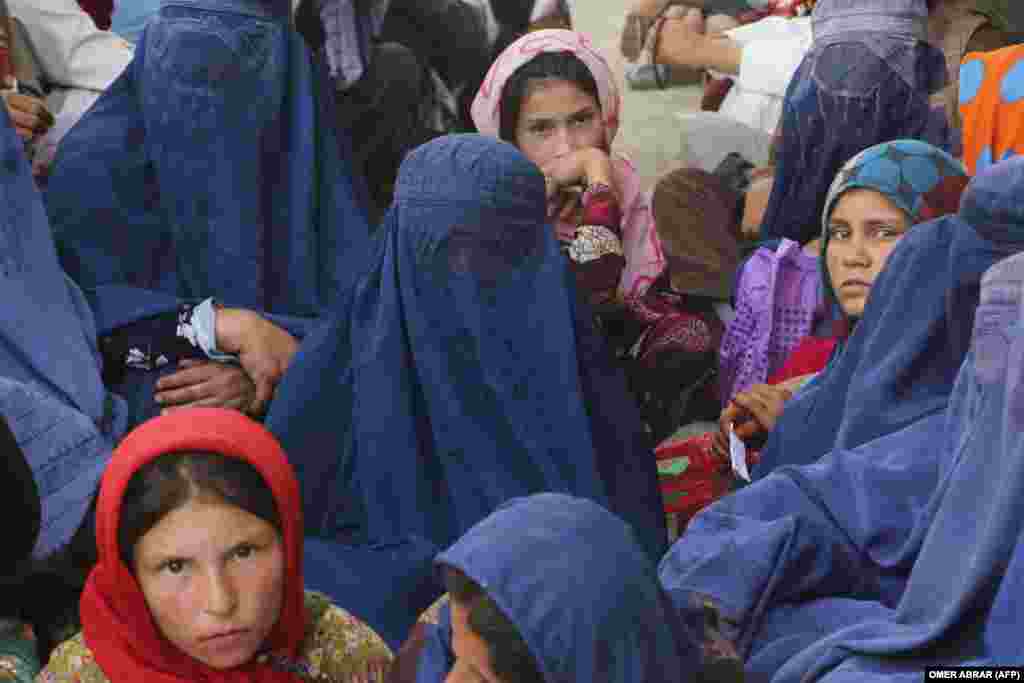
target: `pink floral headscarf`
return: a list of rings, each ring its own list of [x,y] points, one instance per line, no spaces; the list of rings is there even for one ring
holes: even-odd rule
[[[528,33],[510,45],[495,61],[474,100],[471,111],[474,123],[481,134],[500,138],[500,106],[505,85],[518,69],[542,53],[571,52],[585,64],[596,82],[609,147],[619,128],[621,102],[615,78],[607,62],[596,50],[587,36],[573,31],[554,29]],[[638,173],[633,165],[623,157],[615,155],[613,159],[623,218],[621,229],[626,263],[619,286],[620,292],[626,300],[641,296],[665,269],[665,261],[654,225],[649,193],[643,191]],[[576,226],[559,224],[556,228],[560,239],[571,239]]]

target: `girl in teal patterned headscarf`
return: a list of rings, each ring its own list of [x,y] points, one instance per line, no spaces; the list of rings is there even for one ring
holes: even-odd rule
[[[855,372],[865,354],[865,341],[889,327],[876,319],[852,338],[844,335],[834,351],[830,364],[786,404],[752,473],[756,480],[782,465],[811,464],[837,445],[851,448],[901,428],[932,409],[936,401],[945,401],[951,388],[952,376],[947,382],[934,379],[959,367],[959,362],[937,357],[928,364],[889,360],[889,371],[879,373],[878,392],[887,391],[885,400],[860,398],[851,402]],[[838,307],[842,298],[837,296],[842,277],[829,272],[829,245],[851,228],[835,216],[842,197],[854,189],[873,190],[907,215],[909,231],[901,239],[911,239],[916,224],[929,222],[926,232],[942,224],[931,219],[957,212],[961,195],[970,180],[961,164],[948,154],[922,141],[899,140],[870,147],[850,160],[837,175],[828,194],[823,214],[820,266],[827,300]],[[878,283],[887,277],[883,269],[893,267],[887,251],[880,260],[877,249],[874,258],[882,261],[877,270],[850,268],[849,277],[869,281],[869,290],[860,292],[861,306],[856,306],[857,295],[850,296],[841,308],[848,325],[856,324],[870,295],[877,297]],[[914,335],[925,336],[934,322],[923,315],[919,320],[905,320],[908,352],[916,346],[908,338]],[[874,408],[883,404],[894,412],[884,420]],[[917,397],[910,396],[905,390],[910,383],[916,386]],[[870,225],[871,215],[865,223],[877,231],[890,226]],[[891,289],[880,296],[894,296]]]
[[[875,191],[908,216],[910,226],[936,217],[956,212],[961,194],[970,179],[962,164],[945,152],[927,143],[916,140],[896,140],[868,148],[848,161],[836,176],[828,193],[822,218],[820,266],[822,270],[822,281],[827,301],[834,304],[838,303],[828,264],[828,248],[834,234],[831,228],[833,214],[843,195],[853,189],[866,189]],[[851,318],[847,311],[843,317]]]

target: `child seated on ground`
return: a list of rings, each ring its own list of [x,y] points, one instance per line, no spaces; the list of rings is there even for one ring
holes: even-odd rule
[[[653,566],[644,555],[628,525],[602,507],[590,501],[558,494],[540,494],[508,501],[435,559],[449,591],[449,595],[427,613],[402,649],[396,667],[397,680],[432,683],[488,680],[497,683],[577,682],[582,683],[673,683],[687,681],[740,681],[742,674],[731,661],[721,661],[722,653],[700,652],[700,643],[708,634],[695,634],[675,614],[657,582]]]
[[[227,680],[294,681],[297,677],[342,683],[385,680],[393,655],[375,631],[321,595],[305,593],[302,570],[303,530],[299,487],[288,460],[275,439],[260,425],[235,411],[198,407],[156,418],[129,434],[115,452],[103,477],[96,509],[96,538],[100,559],[90,575],[81,602],[82,632],[58,648],[40,676],[40,682],[136,683],[155,679],[165,681]]]
[[[737,436],[752,448],[760,448],[778,423],[789,400],[813,375],[823,370],[833,348],[842,344],[862,315],[874,282],[885,266],[891,251],[913,225],[955,211],[968,178],[961,165],[945,153],[923,142],[905,140],[874,146],[852,159],[834,179],[822,218],[820,255],[814,267],[820,271],[828,306],[842,311],[842,319],[831,329],[832,335],[806,336],[798,342],[781,367],[762,367],[755,361],[769,356],[765,351],[790,331],[791,322],[775,308],[785,297],[767,285],[741,292],[759,311],[741,310],[740,315],[768,323],[771,329],[753,326],[749,335],[736,337],[742,361],[739,371],[721,378],[723,408],[717,429],[702,435],[665,442],[657,449],[667,512],[677,516],[677,527],[682,530],[695,513],[730,489],[733,479],[729,458],[729,437],[734,425]],[[811,291],[817,297],[817,278]],[[799,430],[803,425],[792,424],[791,430]],[[757,457],[751,452],[751,465]]]

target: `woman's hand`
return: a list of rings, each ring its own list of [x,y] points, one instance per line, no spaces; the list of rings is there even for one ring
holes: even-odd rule
[[[709,69],[726,74],[738,75],[742,57],[742,47],[725,34],[705,34],[703,19],[691,12],[683,18],[667,18],[661,22],[660,31],[657,42],[658,51],[654,58],[655,63],[671,65],[695,69]]]
[[[262,414],[266,409],[276,387],[291,361],[299,345],[291,334],[251,310],[233,308],[221,308],[216,311],[216,347],[227,353],[236,354],[243,368],[255,385],[255,399],[250,410],[253,414]]]
[[[549,160],[541,169],[545,176],[549,199],[569,186],[586,186],[597,183],[605,184],[614,189],[612,163],[609,154],[596,147],[586,147]]]
[[[43,101],[30,96],[12,92],[3,93],[3,98],[12,122],[18,135],[25,141],[32,141],[38,136],[45,134],[55,123],[55,118],[46,107]]]
[[[729,458],[729,431],[731,427],[737,437],[745,443],[762,440],[771,432],[782,413],[786,403],[792,398],[793,392],[788,385],[777,385],[759,384],[735,396],[721,413],[719,424],[720,429],[713,439],[713,447],[718,456]]]
[[[793,394],[794,394],[816,375],[818,373],[810,373],[793,377],[787,380],[776,384],[775,386],[788,390]]]
[[[613,178],[613,168],[610,156],[600,148],[588,147],[555,158],[547,162],[541,169],[545,177],[548,199],[552,200],[563,194],[564,201],[555,202],[555,212],[560,219],[567,220],[567,216],[579,208],[581,194],[571,192],[570,188],[590,185],[598,183],[606,185],[617,193]]]
[[[241,367],[205,360],[188,359],[179,364],[179,370],[157,381],[155,399],[163,408],[162,413],[181,408],[205,406],[229,408],[259,416],[253,410],[256,400],[256,385]]]
[[[746,441],[749,437],[744,438],[746,434],[754,435],[759,432],[768,433],[773,429],[786,404],[792,397],[792,391],[785,387],[765,384],[759,384],[736,396],[732,401],[752,416],[757,426],[748,426],[750,421],[740,427],[740,431],[737,435]]]

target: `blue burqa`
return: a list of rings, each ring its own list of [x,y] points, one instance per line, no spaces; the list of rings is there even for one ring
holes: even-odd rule
[[[544,179],[539,170],[511,145],[478,136],[448,136],[411,152],[400,169],[395,201],[384,222],[381,241],[365,272],[326,326],[307,338],[279,387],[266,423],[288,451],[300,479],[310,533],[351,543],[378,542],[413,534],[445,547],[509,498],[545,491],[561,492],[597,500],[631,524],[652,561],[665,552],[666,532],[654,461],[624,382],[576,295],[546,216]]]
[[[147,27],[129,66],[61,142],[45,197],[62,265],[84,291],[94,311],[100,336],[129,324],[175,310],[181,302],[216,297],[222,304],[261,311],[302,338],[364,260],[369,236],[362,189],[354,182],[330,124],[331,92],[321,65],[313,62],[300,37],[289,27],[289,3],[284,0],[164,0],[159,13]],[[127,397],[141,419],[157,412],[151,391],[159,373],[131,370],[116,390]]]
[[[677,683],[701,680],[701,657],[698,642],[658,585],[655,569],[626,523],[589,501],[558,494],[541,494],[509,501],[436,558],[440,569],[453,566],[479,585],[520,632],[547,683]],[[419,662],[417,683],[441,683],[452,666],[450,608],[443,606],[438,625],[431,627]]]
[[[955,439],[944,446],[938,469],[938,485],[912,535],[916,557],[901,601],[893,612],[857,623],[808,648],[781,668],[776,681],[870,681],[907,682],[919,680],[926,666],[1024,666],[1019,608],[1024,578],[1024,510],[1019,502],[1024,489],[1024,436],[1021,405],[1024,382],[1024,329],[1020,322],[1024,276],[1024,255],[1018,255],[993,267],[984,278],[985,293],[976,328],[972,356],[962,375],[957,407],[949,414]]]
[[[1022,267],[1015,259],[994,266],[986,276],[974,322],[973,339],[946,411],[928,415],[902,429],[852,450],[836,449],[811,466],[779,468],[766,478],[712,506],[697,517],[659,566],[662,583],[680,609],[687,609],[696,593],[717,603],[745,657],[747,670],[781,683],[812,680],[831,670],[857,672],[825,680],[870,680],[869,672],[911,671],[917,681],[928,657],[947,657],[947,661],[985,658],[1007,664],[1016,643],[1009,604],[992,599],[997,592],[1012,595],[1016,580],[1010,570],[1022,520],[1011,492],[1020,485],[1019,454],[1009,455],[1017,437],[1009,438],[1008,389],[1000,384],[1009,371],[1011,388],[1017,380],[1005,358],[1020,321]],[[1024,247],[1024,212],[1014,200],[1024,188],[1024,160],[1002,164],[978,177],[959,214],[1004,249]],[[1008,576],[1001,583],[994,578],[1004,570]]]
[[[6,484],[19,483],[28,499],[38,494],[39,522],[32,555],[42,559],[68,542],[82,523],[114,446],[131,425],[124,401],[104,388],[101,376],[102,359],[97,347],[97,325],[83,292],[60,268],[48,220],[24,154],[24,145],[13,130],[5,107],[0,107],[0,290],[3,296],[3,314],[0,318],[0,413],[8,424],[27,465],[35,491],[29,491],[24,472],[1,470]],[[309,588],[328,592],[334,600],[373,627],[396,650],[418,615],[439,593],[428,581],[437,547],[423,539],[405,538],[388,543],[355,548],[308,538],[305,544],[305,575]],[[30,526],[33,522],[23,503],[12,524]],[[20,553],[20,548],[8,545],[3,552]]]
[[[999,231],[992,216],[1002,210],[1005,176],[982,174],[965,189],[959,213],[913,227],[895,248],[875,283],[861,319],[841,352],[814,382],[787,404],[751,474],[759,479],[782,465],[810,464],[834,448],[851,449],[888,434],[895,433],[926,416],[940,414],[946,409],[955,379],[969,346],[981,275],[994,263],[1024,247],[1024,237]]]
[[[776,178],[761,226],[761,236],[766,239],[788,238],[803,244],[817,237],[828,189],[839,169],[856,154],[874,145],[902,138],[924,140],[949,153],[955,142],[943,110],[932,110],[929,97],[947,83],[946,64],[942,52],[926,42],[928,10],[926,0],[818,0],[812,14],[813,43],[787,86],[775,148]]]
[[[83,519],[115,442],[128,428],[125,404],[103,387],[94,318],[80,289],[62,272],[57,259],[50,228],[24,152],[24,145],[14,131],[5,107],[0,107],[0,278],[4,312],[0,317],[0,409],[29,465],[41,504],[41,522],[33,553],[38,558],[45,557],[69,541]]]

